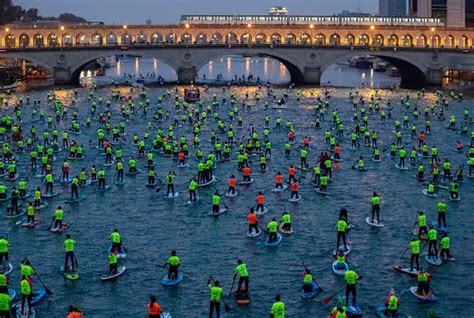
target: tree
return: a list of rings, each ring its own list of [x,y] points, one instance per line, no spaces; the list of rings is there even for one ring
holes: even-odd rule
[[[68,23],[72,23],[87,22],[86,19],[82,18],[83,17],[78,17],[71,13],[63,13],[59,15],[58,20],[61,22]]]

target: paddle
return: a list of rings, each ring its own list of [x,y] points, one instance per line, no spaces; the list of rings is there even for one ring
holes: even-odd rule
[[[403,257],[409,249],[410,248],[406,248],[404,252],[402,254],[400,258],[400,259],[403,258]]]
[[[47,288],[41,279],[40,275],[39,274],[32,265],[30,265],[41,284],[45,289],[45,290],[48,295],[52,295],[51,289],[50,291],[49,288]]]
[[[323,289],[320,285],[314,278],[313,276],[313,280],[318,286],[318,287],[322,292],[323,290]],[[310,272],[309,271],[307,267],[304,263],[303,261],[302,264],[304,268],[305,268],[306,272]]]
[[[228,312],[232,310],[232,308],[226,304],[226,303],[223,298],[222,300],[224,304],[224,308],[226,312]],[[213,276],[212,278],[212,274],[210,277],[211,281],[214,281]],[[230,297],[230,294],[229,295]]]
[[[234,285],[237,275],[236,273],[233,278],[233,279],[230,291],[229,292],[227,297],[231,297],[229,296],[231,295]]]

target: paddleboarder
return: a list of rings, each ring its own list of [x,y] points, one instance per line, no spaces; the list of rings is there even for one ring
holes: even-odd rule
[[[215,192],[212,197],[212,213],[215,214],[219,214],[220,210],[220,204],[221,198],[218,192],[219,191],[215,191]]]
[[[284,318],[285,316],[285,306],[284,302],[281,301],[281,297],[278,293],[275,297],[275,300],[272,306],[270,314],[270,318]]]
[[[252,234],[252,231],[255,231],[255,235],[258,235],[260,231],[258,224],[257,216],[256,215],[253,207],[251,208],[250,209],[248,216],[247,214],[248,228],[248,234]]]
[[[268,242],[273,242],[277,240],[277,236],[278,224],[276,220],[276,218],[272,218],[272,220],[268,223],[267,228],[269,239],[268,237]]]
[[[437,257],[438,253],[437,246],[438,241],[437,239],[438,231],[433,227],[431,227],[427,234],[428,238],[428,257],[432,257],[433,256]]]
[[[440,241],[440,257],[446,259],[451,259],[453,258],[451,254],[450,253],[450,238],[448,235],[448,233],[443,233],[442,238]]]
[[[358,277],[357,273],[353,270],[349,269],[344,275],[344,279],[346,283],[346,294],[345,292],[346,298],[346,305],[350,304],[349,303],[349,297],[352,293],[352,305],[356,305],[356,286],[358,278]]]
[[[220,303],[222,292],[219,281],[215,281],[211,278],[210,277],[207,283],[210,290],[210,305],[209,318],[213,318],[214,316],[213,314],[215,310],[215,316],[216,318],[220,318]]]
[[[372,211],[372,217],[371,222],[375,224],[374,220],[376,217],[377,224],[381,223],[380,222],[379,215],[380,209],[380,205],[381,199],[379,195],[374,191],[371,199]]]
[[[396,296],[395,292],[396,291],[392,288],[387,298],[386,297],[385,306],[386,308],[384,313],[390,317],[396,317],[398,312],[399,304],[400,302],[399,297]]]
[[[237,265],[235,269],[234,279],[234,281],[238,274],[239,278],[237,290],[240,291],[242,286],[245,284],[245,290],[248,291],[249,287],[249,276],[246,264],[240,259],[237,260]]]
[[[70,260],[71,263],[71,271],[75,273],[75,261],[74,246],[76,242],[77,241],[73,240],[70,234],[66,234],[66,240],[64,241],[65,253],[65,261],[64,270],[65,272],[69,272],[69,268],[68,264]]]
[[[25,311],[25,303],[29,304],[28,305],[28,314],[31,315],[32,311],[32,307],[31,303],[32,299],[32,290],[31,283],[27,275],[22,275],[20,283],[21,297],[21,314],[23,315]]]
[[[114,229],[112,233],[110,234],[109,238],[111,239],[112,243],[111,253],[112,252],[117,254],[121,254],[122,252],[122,242],[121,237],[118,231],[118,229]]]
[[[292,230],[291,215],[288,213],[290,212],[285,211],[284,213],[283,211],[280,221],[281,226],[284,231],[289,232]]]
[[[417,293],[419,295],[425,296],[425,297],[429,296],[431,292],[430,289],[431,274],[427,273],[429,272],[423,271],[425,272],[420,272],[417,277],[418,284]]]
[[[82,318],[84,315],[84,313],[78,309],[71,305],[70,305],[68,310],[68,314],[67,318]]]
[[[157,297],[153,295],[151,296],[150,297],[150,302],[151,303],[147,304],[148,316],[148,318],[160,318],[163,310],[160,304],[157,302],[156,298]]]
[[[337,222],[337,234],[336,251],[339,250],[340,243],[341,239],[342,239],[344,246],[344,251],[348,251],[347,242],[347,233],[348,225],[344,217],[340,216]]]
[[[163,267],[169,266],[168,267],[168,280],[174,280],[178,278],[178,268],[180,267],[181,263],[176,251],[172,249],[170,256],[167,261],[164,265]]]
[[[413,267],[415,263],[416,265],[416,271],[419,271],[419,265],[420,245],[420,240],[417,238],[413,238],[409,244],[408,247],[409,248],[411,253],[410,264],[410,271],[413,271]]]

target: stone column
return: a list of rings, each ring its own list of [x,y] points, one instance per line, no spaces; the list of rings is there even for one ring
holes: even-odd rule
[[[53,72],[54,85],[58,85],[73,84],[72,81],[72,76],[69,67],[54,67]]]
[[[440,86],[442,85],[443,75],[443,69],[438,67],[430,67],[426,69],[425,75],[426,79],[426,83],[429,85]]]
[[[319,85],[321,81],[321,67],[317,66],[307,66],[305,67],[304,68],[304,83],[307,84],[312,84]]]
[[[197,75],[197,71],[195,66],[180,66],[177,71],[178,79],[179,83],[184,84],[189,84],[194,83],[195,79]]]

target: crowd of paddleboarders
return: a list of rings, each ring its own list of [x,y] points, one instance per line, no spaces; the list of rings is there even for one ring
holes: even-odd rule
[[[258,245],[274,248],[292,237],[294,216],[284,209],[264,223],[264,217],[270,210],[266,203],[276,195],[303,209],[307,208],[299,190],[301,186],[315,188],[314,196],[337,196],[333,189],[346,161],[354,172],[363,174],[382,161],[392,160],[394,169],[410,173],[414,181],[423,185],[420,194],[436,200],[437,215],[425,206],[412,212],[413,230],[395,270],[415,278],[409,291],[422,302],[436,302],[438,297],[429,284],[438,278],[423,267],[421,256],[434,270],[446,262],[454,262],[447,213],[461,198],[459,191],[469,178],[474,178],[474,131],[468,132],[473,120],[465,107],[461,120],[452,114],[450,102],[463,102],[463,94],[438,91],[432,104],[423,103],[426,92],[422,90],[415,93],[417,97],[401,96],[399,102],[383,100],[376,91],[368,100],[356,90],[350,92],[347,102],[351,109],[342,110],[332,107],[331,89],[322,89],[320,96],[306,96],[292,87],[278,100],[271,85],[258,87],[254,96],[239,97],[227,87],[222,87],[222,96],[208,94],[207,87],[192,101],[187,101],[178,87],[168,90],[152,101],[146,88],[132,88],[126,93],[116,87],[107,98],[100,97],[96,89],[91,89],[84,100],[79,99],[77,90],[72,98],[64,100],[51,91],[32,100],[27,96],[2,96],[0,101],[5,109],[0,121],[0,178],[0,201],[13,225],[34,231],[41,220],[51,220],[48,230],[64,237],[64,262],[58,270],[68,281],[77,281],[80,275],[75,250],[86,244],[77,238],[64,212],[87,201],[91,189],[99,193],[140,180],[158,196],[166,187],[165,200],[180,200],[179,195],[185,193],[185,201],[191,207],[199,204],[209,206],[208,215],[216,219],[226,212],[245,210],[247,224],[242,224],[249,239],[254,239]],[[342,287],[319,285],[309,266],[302,262],[301,295],[302,299],[313,299],[326,290],[338,289],[322,300],[325,305],[337,298],[328,315],[333,318],[360,317],[362,313],[356,286],[364,278],[348,259],[352,249],[349,233],[357,228],[349,217],[351,207],[341,207],[334,224],[335,243],[332,258],[332,272],[341,278]],[[35,307],[51,293],[30,260],[26,258],[19,264],[10,264],[9,253],[21,254],[21,246],[10,246],[7,232],[0,240],[0,262],[4,266],[0,274],[0,317],[35,317]],[[229,293],[224,293],[222,282],[210,276],[206,279],[209,292],[209,317],[221,317],[233,308],[226,302],[233,298],[237,306],[251,306],[250,278],[257,270],[247,266],[244,259],[238,259]],[[110,236],[110,247],[104,255],[104,273],[99,279],[104,282],[118,279],[128,268],[121,263],[128,257],[119,229],[112,229]],[[280,111],[289,108],[287,100],[293,100],[298,104],[309,99],[314,111],[309,121],[314,135],[300,134],[289,113],[285,119]],[[384,228],[384,196],[375,188],[371,196],[366,199],[368,227]],[[179,285],[185,278],[178,250],[172,250],[164,266],[169,271],[160,281],[167,288]],[[395,317],[401,311],[398,292],[388,287],[386,301],[376,310],[380,317]],[[432,133],[432,125],[444,125],[453,134],[452,144],[436,145]],[[155,296],[151,296],[147,308],[149,317],[171,317],[172,308],[164,308]],[[277,294],[268,313],[273,318],[285,318],[285,295]],[[130,138],[126,131],[129,120],[140,115],[148,117],[142,123],[142,135],[135,134]],[[235,165],[225,184],[218,187],[214,171],[225,165]],[[270,192],[252,188],[252,183],[264,174],[271,174]],[[255,203],[251,207],[234,206],[232,199],[242,194]],[[256,109],[264,112],[263,123],[257,123],[244,113]],[[188,171],[185,190],[177,187],[177,178],[184,178],[176,170]],[[289,164],[285,167],[272,166],[274,156],[287,157]],[[82,317],[85,313],[71,305],[66,315],[70,318]],[[157,162],[176,162],[175,168],[165,171],[157,169]],[[11,281],[8,276],[19,265],[21,273],[21,282]],[[394,128],[389,133],[374,129],[374,121]],[[449,147],[455,156],[440,157],[440,147]],[[86,119],[79,116],[76,107],[90,107]],[[284,137],[285,143],[272,144],[275,135]],[[82,137],[90,131],[96,136],[88,141]],[[42,287],[33,291],[32,280],[37,280]],[[91,165],[82,164],[85,157],[93,160]],[[206,187],[212,189],[212,195],[204,195]],[[371,152],[369,159],[362,152],[365,148]],[[401,261],[408,251],[410,259]],[[254,190],[255,199],[247,196]],[[131,142],[134,152],[127,151]],[[394,118],[394,110],[402,116]],[[415,146],[406,145],[416,139]],[[67,197],[59,200],[60,193]],[[292,156],[299,159],[292,163]]]

